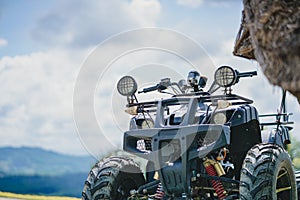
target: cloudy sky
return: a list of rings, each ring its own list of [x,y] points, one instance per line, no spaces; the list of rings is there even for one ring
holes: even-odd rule
[[[0,113],[0,146],[36,146],[68,154],[84,155],[90,151],[88,145],[84,140],[89,137],[84,131],[79,133],[74,120],[74,113],[73,98],[77,79],[85,66],[89,63],[94,52],[106,41],[111,41],[113,46],[124,45],[124,40],[109,40],[123,33],[132,30],[138,30],[143,28],[156,27],[184,35],[199,44],[214,66],[219,66],[224,64],[231,65],[242,71],[259,70],[259,65],[255,62],[232,56],[233,44],[240,25],[242,6],[242,1],[196,0],[114,0],[110,1],[102,0],[85,1],[81,0],[46,0],[42,1],[24,0],[17,1],[1,0],[0,5]],[[102,65],[98,66],[100,70],[106,70],[104,75],[112,77],[109,85],[105,79],[97,83],[99,91],[95,90],[95,115],[104,123],[99,125],[116,147],[121,145],[122,125],[117,125],[119,133],[106,124],[119,124],[120,119],[113,119],[114,123],[110,122],[110,118],[105,117],[112,111],[118,114],[121,110],[116,110],[116,105],[125,105],[125,99],[112,102],[108,106],[101,104],[101,100],[109,101],[115,96],[114,91],[115,82],[122,73],[137,73],[137,69],[126,71],[116,65],[135,65],[146,69],[152,63],[170,68],[180,74],[179,65],[187,65],[185,69],[191,69],[186,63],[173,60],[176,58],[161,52],[145,51],[130,55],[124,56],[115,62],[115,66],[107,70]],[[242,86],[235,90],[256,100],[255,105],[260,112],[270,113],[276,111],[279,104],[280,89],[269,85],[260,71],[259,76],[251,80],[240,81]],[[294,97],[289,96],[289,110],[294,113],[293,119],[300,121],[298,105]],[[102,151],[109,145],[101,139],[92,139]],[[294,136],[300,139],[300,133],[295,131]],[[172,43],[181,42],[175,38]],[[152,76],[158,80],[162,77]],[[96,109],[103,109],[99,113]],[[80,119],[85,116],[84,111]],[[203,65],[208,64],[203,61]]]

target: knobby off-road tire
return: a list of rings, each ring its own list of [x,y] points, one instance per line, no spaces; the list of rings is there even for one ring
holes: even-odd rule
[[[242,200],[251,200],[249,199],[257,200],[266,199],[289,200],[293,200],[297,199],[297,190],[294,171],[292,163],[290,158],[288,154],[284,149],[277,145],[273,144],[258,144],[251,148],[248,152],[245,158],[242,168],[241,172],[240,185],[240,196]]]
[[[298,170],[296,170],[295,173],[296,182],[297,188],[298,200],[300,200],[300,171]]]
[[[144,177],[140,169],[137,165],[132,159],[120,157],[109,157],[98,162],[91,170],[85,183],[82,195],[83,200],[120,200],[127,199],[128,196],[130,196],[130,192],[132,189],[136,189],[140,186],[145,183]]]

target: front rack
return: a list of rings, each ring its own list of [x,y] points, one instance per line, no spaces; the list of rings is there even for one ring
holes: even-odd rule
[[[211,95],[204,96],[200,96],[196,93],[194,94],[188,94],[176,95],[171,98],[166,99],[162,100],[150,101],[146,102],[134,103],[128,104],[127,107],[131,107],[136,106],[139,108],[148,109],[146,108],[156,107],[159,102],[161,102],[163,106],[164,105],[177,105],[188,104],[191,98],[192,99],[196,99],[199,101],[197,102],[206,103],[212,102],[212,106],[217,106],[217,102],[220,100],[224,100],[232,102],[231,103],[231,105],[237,105],[252,104],[253,100],[234,94],[218,95],[211,96]],[[203,93],[199,94],[202,95],[202,94]]]

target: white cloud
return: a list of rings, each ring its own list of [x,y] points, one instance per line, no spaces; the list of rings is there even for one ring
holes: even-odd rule
[[[134,0],[130,1],[116,0],[111,1],[101,0],[91,0],[88,4],[85,2],[77,0],[71,0],[67,1],[63,1],[57,8],[50,9],[48,13],[42,16],[32,31],[33,39],[34,39],[46,44],[57,45],[84,46],[95,45],[114,34],[116,34],[122,31],[135,28],[148,26],[155,26],[160,15],[161,11],[161,6],[158,0]]]
[[[43,52],[11,57],[4,57],[0,59],[0,83],[1,87],[0,92],[2,95],[0,101],[0,136],[2,139],[0,145],[27,146],[39,146],[44,148],[66,153],[86,154],[79,141],[73,121],[72,100],[73,90],[73,86],[79,66],[87,52],[86,51],[67,53],[60,50],[52,50],[54,51]]]
[[[161,6],[158,0],[132,0],[128,6],[125,6],[125,9],[131,17],[132,20],[137,22],[140,26],[155,26],[156,23],[160,15],[161,11]]]
[[[8,41],[2,38],[0,38],[0,48],[3,47],[7,46],[8,42]]]
[[[177,0],[177,3],[180,5],[193,8],[196,8],[200,6],[204,3],[204,0]]]
[[[197,8],[201,6],[203,6],[204,2],[207,5],[214,7],[229,7],[235,0],[177,0],[177,3],[180,5],[192,8]]]

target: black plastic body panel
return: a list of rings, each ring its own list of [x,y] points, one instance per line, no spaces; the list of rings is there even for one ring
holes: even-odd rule
[[[256,120],[254,119],[246,123],[231,127],[231,139],[229,149],[231,153],[242,152],[246,152],[252,147],[256,144],[257,144],[262,142],[261,138],[261,134],[259,124],[260,123]]]
[[[254,145],[262,142],[261,132],[259,124],[258,112],[257,112],[256,108],[250,105],[244,105],[238,107],[234,112],[230,121],[231,138],[229,148],[234,166],[235,170],[235,177],[238,181],[240,177],[240,172],[242,165],[244,159],[249,149],[253,147]]]
[[[234,109],[235,110],[232,117],[231,118],[229,122],[230,122],[230,126],[233,127],[239,126],[239,125],[247,123],[253,120],[255,120],[259,121],[258,113],[255,107],[254,107],[250,105],[242,105],[244,106],[240,106]]]
[[[208,150],[214,150],[220,148],[224,146],[229,145],[230,139],[230,130],[229,126],[212,124],[210,125],[199,125],[182,126],[175,128],[161,128],[147,129],[133,130],[125,132],[124,135],[123,149],[128,152],[149,160],[155,161],[157,158],[154,159],[153,157],[156,151],[160,150],[159,142],[163,141],[180,140],[180,148],[182,153],[188,151],[189,159],[190,160],[196,157],[202,158],[206,155]],[[137,149],[137,141],[141,139],[151,140],[151,145],[152,149],[151,152],[142,152]],[[202,147],[198,149],[194,148],[191,148],[195,139],[199,137],[203,137],[206,147]]]
[[[136,130],[127,131],[124,135],[124,144],[123,149],[128,152],[151,161],[155,164],[155,170],[157,170],[160,176],[161,181],[165,190],[169,194],[173,194],[175,191],[187,193],[189,190],[190,183],[187,181],[181,183],[179,180],[189,180],[190,173],[189,172],[190,164],[192,160],[205,157],[208,153],[226,146],[230,144],[230,128],[224,125],[208,124],[203,125],[199,125],[179,126],[175,128],[160,128]],[[162,146],[163,142],[171,143],[172,140],[179,144],[179,150],[171,162],[166,162],[163,155],[168,153]],[[148,152],[144,152],[137,150],[137,141],[141,139],[151,140],[151,151]]]

